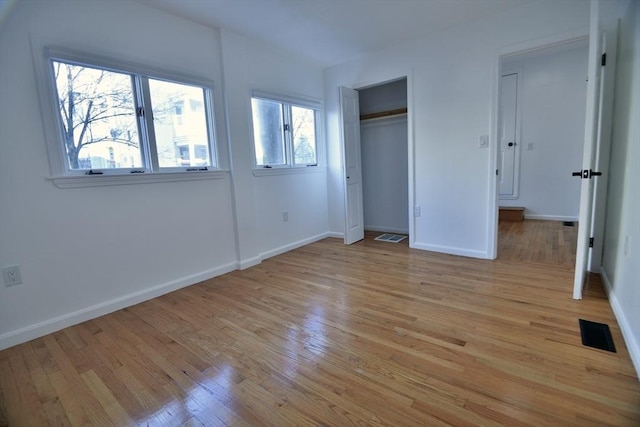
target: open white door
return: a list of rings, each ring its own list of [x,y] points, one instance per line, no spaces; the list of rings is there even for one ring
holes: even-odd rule
[[[360,132],[359,93],[355,90],[340,86],[339,90],[340,104],[340,116],[342,128],[341,136],[344,153],[344,176],[345,184],[344,188],[345,200],[345,235],[344,240],[345,244],[351,244],[364,238],[363,192],[362,187]]]
[[[600,106],[599,97],[601,58],[599,18],[599,5],[598,0],[591,0],[588,74],[584,143],[582,170],[573,174],[581,179],[581,191],[579,213],[579,223],[573,296],[574,299],[582,299],[582,290],[588,270],[588,264],[592,223],[594,179],[592,174],[595,165],[596,142]]]
[[[596,157],[595,162],[597,171],[603,174],[594,181],[594,194],[592,216],[592,228],[591,235],[594,239],[593,246],[589,257],[588,270],[599,274],[602,261],[606,210],[607,188],[610,157],[611,145],[615,80],[617,48],[618,26],[616,22],[614,25],[604,31],[601,36],[603,56],[600,81],[599,112],[596,148]]]

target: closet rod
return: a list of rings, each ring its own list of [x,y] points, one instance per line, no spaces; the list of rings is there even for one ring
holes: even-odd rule
[[[364,114],[360,116],[360,120],[366,120],[390,116],[405,114],[406,114],[408,110],[405,106],[405,108],[402,108],[390,110],[379,112],[374,113]]]

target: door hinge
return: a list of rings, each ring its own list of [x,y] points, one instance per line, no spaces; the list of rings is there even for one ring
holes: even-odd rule
[[[601,57],[601,66],[605,66],[606,64],[606,53],[603,53]]]
[[[143,107],[139,107],[137,110],[137,116],[140,117],[144,117],[145,113],[144,109]]]
[[[594,238],[592,237],[590,237],[589,242],[589,247],[592,248],[593,248],[594,244]]]

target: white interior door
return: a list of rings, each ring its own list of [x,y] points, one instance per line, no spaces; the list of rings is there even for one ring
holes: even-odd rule
[[[590,252],[588,270],[599,274],[602,261],[606,208],[608,174],[610,158],[615,80],[615,72],[617,48],[618,27],[615,23],[613,27],[607,29],[602,35],[602,49],[606,57],[601,69],[600,84],[599,112],[595,162],[598,172],[603,173],[594,182],[594,194],[592,216],[593,214],[591,235],[594,239],[593,247]]]
[[[499,198],[504,199],[516,198],[516,175],[516,153],[517,143],[516,139],[517,125],[518,73],[512,73],[501,76],[500,91],[500,145],[499,174]]]
[[[579,223],[573,296],[574,299],[582,299],[582,290],[588,270],[588,263],[592,225],[592,219],[594,180],[591,173],[595,165],[596,142],[600,107],[599,96],[601,57],[598,0],[591,0],[588,72],[584,143],[582,166],[580,173],[581,183],[581,191],[579,213]]]
[[[340,86],[339,90],[341,123],[342,127],[342,140],[344,153],[343,157],[344,161],[345,199],[345,244],[351,244],[364,238],[363,192],[362,183],[361,149],[360,136],[359,93],[355,90]]]

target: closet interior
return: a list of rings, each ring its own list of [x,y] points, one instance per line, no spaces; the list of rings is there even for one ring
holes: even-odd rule
[[[409,234],[408,181],[407,78],[398,80],[359,90],[362,172],[363,192],[364,230],[388,233]]]

